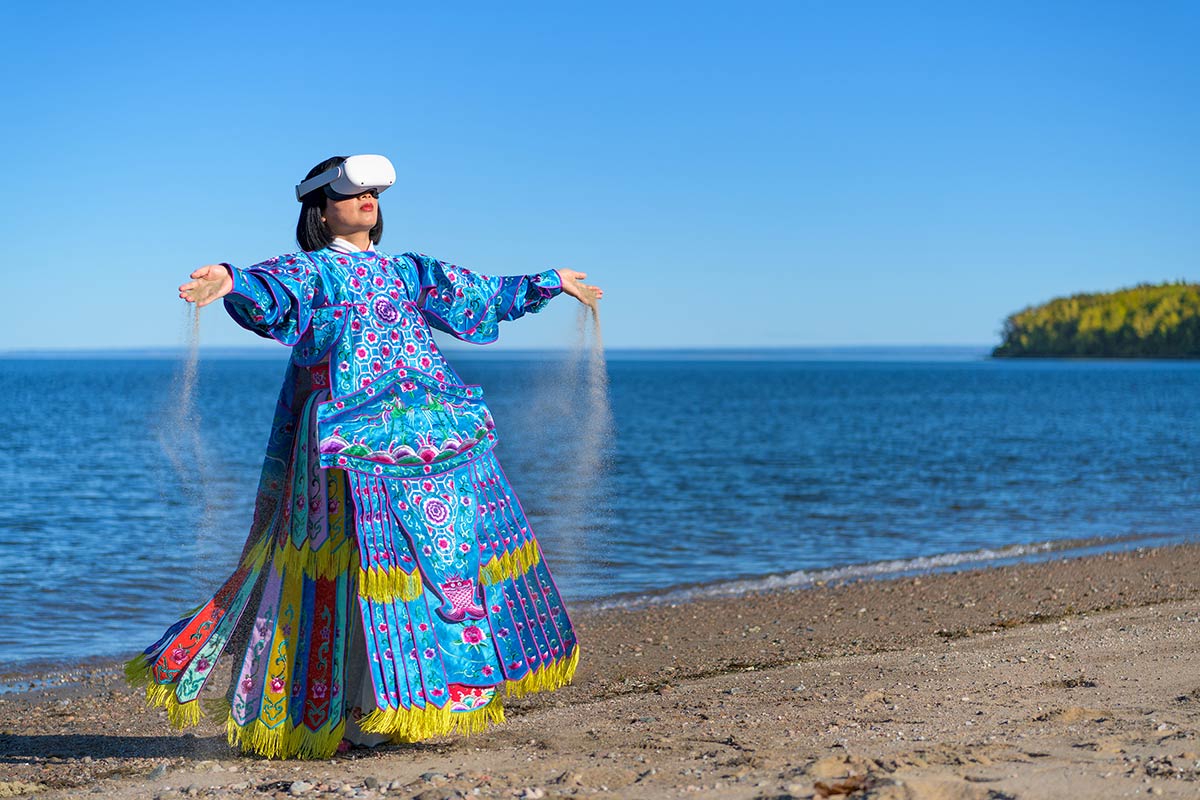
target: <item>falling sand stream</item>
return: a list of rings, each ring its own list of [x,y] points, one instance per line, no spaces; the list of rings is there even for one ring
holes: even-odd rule
[[[608,377],[598,305],[579,305],[572,344],[562,359],[551,364],[523,398],[522,430],[527,431],[526,446],[531,456],[541,463],[550,485],[542,487],[546,531],[553,529],[562,543],[560,554],[581,558],[594,549],[589,542],[605,529],[610,508],[607,477],[612,452],[614,427],[609,400]]]
[[[164,481],[163,494],[177,490],[182,496],[180,501],[190,509],[201,512],[201,523],[197,538],[206,538],[213,527],[211,495],[207,488],[209,474],[201,432],[201,419],[197,408],[196,393],[199,354],[200,310],[195,304],[189,304],[186,313],[186,347],[185,356],[175,375],[171,395],[158,424],[157,438],[173,468],[177,481],[175,486],[168,487]]]

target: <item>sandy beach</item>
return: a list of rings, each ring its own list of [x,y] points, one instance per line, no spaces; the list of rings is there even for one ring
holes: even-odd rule
[[[576,616],[585,650],[575,684],[556,693],[507,701],[508,724],[472,738],[355,751],[328,762],[281,762],[238,756],[226,747],[222,726],[210,720],[186,733],[170,732],[163,712],[145,707],[114,666],[78,672],[73,683],[0,696],[0,796],[151,798],[384,797],[439,798],[583,797],[600,794],[631,798],[1023,798],[1195,797],[1200,795],[1200,546],[1190,545],[964,572],[816,587],[808,590]]]

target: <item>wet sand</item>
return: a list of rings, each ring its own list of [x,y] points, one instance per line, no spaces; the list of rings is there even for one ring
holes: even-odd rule
[[[835,586],[576,617],[585,653],[575,684],[556,693],[508,701],[508,724],[472,738],[363,750],[323,762],[274,762],[235,755],[225,745],[222,726],[209,720],[185,735],[169,731],[163,711],[146,708],[113,667],[92,671],[73,684],[0,696],[0,796],[151,798],[381,797],[440,798],[584,797],[605,793],[624,798],[1016,798],[1200,797],[1200,546],[1188,545],[1035,564]]]

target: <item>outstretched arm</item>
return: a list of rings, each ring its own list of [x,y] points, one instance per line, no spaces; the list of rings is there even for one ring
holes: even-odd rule
[[[539,312],[556,294],[567,293],[586,303],[593,303],[603,294],[599,289],[581,282],[585,274],[572,270],[548,270],[532,275],[510,276],[487,276],[423,255],[410,253],[405,256],[415,264],[420,280],[419,308],[430,325],[465,341],[480,344],[489,343],[498,337],[498,322],[515,320],[526,314]]]
[[[319,276],[310,259],[302,254],[277,257],[245,269],[237,269],[228,264],[206,265],[192,272],[189,281],[179,286],[179,298],[202,307],[224,297],[227,312],[238,324],[262,336],[273,338],[288,346],[297,344],[311,322],[313,301],[320,284]]]

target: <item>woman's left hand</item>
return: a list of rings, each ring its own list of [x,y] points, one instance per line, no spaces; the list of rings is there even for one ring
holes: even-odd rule
[[[563,284],[563,292],[575,298],[585,305],[594,306],[603,296],[603,290],[598,287],[581,283],[587,277],[585,273],[567,269],[556,269]]]

